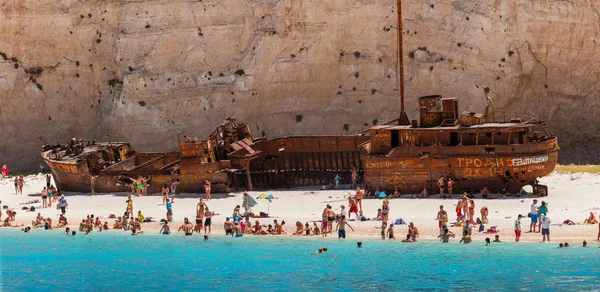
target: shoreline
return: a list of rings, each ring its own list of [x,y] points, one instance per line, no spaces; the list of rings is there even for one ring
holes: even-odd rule
[[[289,235],[295,228],[296,221],[303,223],[320,222],[323,209],[327,204],[331,204],[336,214],[341,212],[341,205],[348,206],[347,196],[352,190],[321,190],[316,188],[288,189],[248,192],[254,198],[267,193],[281,197],[270,203],[266,200],[257,200],[258,205],[253,208],[254,213],[270,211],[270,218],[250,218],[253,224],[257,219],[261,225],[273,224],[273,220],[286,221],[285,229]],[[562,223],[566,218],[580,223],[592,212],[596,214],[600,211],[600,196],[595,195],[595,190],[600,183],[600,175],[588,173],[555,173],[541,179],[541,183],[548,185],[550,190],[548,197],[537,197],[538,201],[548,201],[549,217],[553,224]],[[439,231],[435,218],[440,204],[448,211],[449,222],[455,221],[455,207],[458,199],[441,199],[433,197],[424,199],[398,198],[390,199],[390,213],[388,222],[392,223],[401,218],[407,223],[413,222],[420,232],[419,241],[427,240],[436,241]],[[69,203],[66,214],[70,228],[78,232],[79,222],[90,214],[107,218],[109,214],[122,215],[126,206],[127,193],[103,194],[69,193],[66,197]],[[488,218],[490,223],[485,225],[485,229],[496,225],[499,230],[500,239],[504,242],[514,242],[513,224],[518,214],[527,215],[534,196],[527,195],[523,197],[488,199],[475,198],[476,209],[475,217],[479,217],[479,208],[486,206],[489,210]],[[15,223],[29,226],[39,212],[43,217],[50,217],[56,225],[60,211],[54,208],[40,208],[33,212],[20,211],[21,203],[33,199],[40,199],[39,193],[46,183],[40,175],[27,176],[23,194],[15,195],[12,181],[0,179],[0,201],[17,212]],[[205,202],[210,209],[218,214],[213,217],[212,235],[224,234],[223,221],[232,214],[235,206],[242,203],[242,193],[213,194],[213,200]],[[596,242],[600,225],[551,226],[551,242]],[[173,204],[174,222],[170,224],[172,236],[182,223],[184,217],[188,217],[193,224],[195,217],[195,208],[199,197],[203,198],[205,194],[178,194]],[[154,217],[158,221],[165,217],[166,209],[159,194],[139,197],[132,195],[134,214],[139,210],[147,217]],[[347,228],[347,240],[381,240],[380,231],[381,221],[347,221],[356,231]],[[523,232],[521,242],[542,242],[541,233],[525,233],[529,228],[530,219],[526,217],[521,220]],[[383,200],[375,199],[364,199],[363,206],[365,217],[374,217]],[[406,238],[407,225],[395,225],[394,229],[397,242]],[[153,223],[142,223],[142,231],[158,233],[161,226],[157,221]],[[494,234],[480,234],[474,226],[472,240],[475,242],[482,241],[488,236],[493,242]],[[450,231],[458,235],[462,234],[462,227],[449,227]],[[109,227],[113,226],[114,219],[101,218],[102,222],[108,222]],[[326,239],[337,239],[336,231]],[[2,219],[6,218],[6,210],[2,210],[3,214]],[[460,236],[450,240],[460,241]],[[21,227],[5,228],[20,229]]]
[[[265,240],[269,241],[274,240],[292,240],[300,242],[307,241],[329,243],[333,241],[340,242],[383,242],[403,244],[421,244],[419,243],[433,244],[437,243],[442,244],[441,240],[434,238],[421,238],[415,242],[406,243],[399,239],[394,240],[377,238],[363,234],[348,237],[344,239],[339,239],[330,235],[326,237],[318,236],[267,235],[250,235],[244,234],[243,238],[237,238],[226,235],[224,232],[214,233],[209,233],[209,240],[214,238],[226,240],[243,240],[248,238]],[[580,246],[585,239],[589,247],[595,248],[597,243],[600,247],[600,240],[591,240],[579,237],[560,237],[559,240],[553,240],[549,242],[536,241],[521,238],[520,242],[515,242],[513,237],[509,240],[503,238],[501,242],[493,242],[493,236],[489,238],[492,240],[491,244],[512,244],[516,245],[521,244],[557,244],[567,242],[573,247]],[[148,236],[193,238],[202,242],[205,233],[195,233],[191,236],[187,236],[182,232],[175,232],[168,235],[168,236],[158,233],[158,229],[144,230],[144,233],[136,236]],[[120,236],[128,237],[132,236],[131,231],[113,230],[115,229],[101,232],[95,231],[87,235],[83,232],[77,231],[76,237],[85,236],[101,236],[106,233],[112,236],[116,235]],[[24,235],[36,234],[35,236],[47,235],[52,236],[57,236],[72,237],[72,235],[63,234],[64,229],[54,229],[49,232],[41,232],[46,230],[41,229]],[[23,233],[20,226],[12,228],[0,229],[0,235],[6,230],[11,234]],[[485,243],[485,236],[474,236],[471,244],[480,244]],[[469,244],[459,243],[460,237],[450,239],[449,243],[464,245]]]

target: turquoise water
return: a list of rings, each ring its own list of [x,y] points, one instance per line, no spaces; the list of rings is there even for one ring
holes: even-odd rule
[[[574,244],[569,249],[558,249],[556,244],[515,243],[498,243],[486,248],[480,241],[463,246],[456,241],[448,244],[429,242],[405,244],[398,242],[367,240],[361,249],[356,247],[356,240],[323,240],[315,238],[266,237],[250,237],[236,238],[214,235],[205,243],[200,236],[146,234],[132,237],[126,233],[106,232],[87,235],[66,236],[58,231],[35,230],[30,235],[13,230],[0,230],[0,291],[109,291],[122,291],[134,289],[138,291],[160,291],[169,290],[192,291],[204,290],[219,291],[245,291],[264,290],[268,291],[365,290],[412,290],[416,289],[449,290],[516,290],[592,290],[600,287],[598,256],[600,252],[596,242],[586,249]],[[323,254],[313,254],[321,246],[327,246],[329,250]]]

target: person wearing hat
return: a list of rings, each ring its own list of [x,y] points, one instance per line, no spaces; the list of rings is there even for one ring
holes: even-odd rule
[[[68,205],[67,201],[66,200],[64,195],[61,195],[59,202],[61,210],[62,215],[65,215],[66,213],[66,208]]]
[[[519,213],[518,218],[515,222],[514,226],[515,236],[515,242],[519,242],[519,241],[521,234],[521,220],[523,216],[520,214]]]
[[[538,224],[538,215],[539,213],[537,203],[537,199],[535,199],[534,198],[533,203],[531,206],[530,216],[531,220],[529,233],[534,232],[536,232],[536,228]],[[539,227],[537,232],[540,232]]]

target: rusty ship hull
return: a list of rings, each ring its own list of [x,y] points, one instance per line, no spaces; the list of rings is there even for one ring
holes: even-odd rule
[[[140,176],[146,177],[150,175],[151,179],[148,185],[148,193],[160,193],[164,184],[170,185],[173,179],[179,179],[178,192],[191,193],[197,193],[204,192],[204,180],[210,180],[213,192],[229,192],[228,181],[228,175],[221,171],[221,163],[211,163],[207,165],[201,165],[189,164],[181,166],[181,174],[175,175],[168,169],[161,170],[161,164],[168,165],[169,161],[174,162],[179,160],[177,153],[137,153],[131,160],[146,161],[136,165],[140,165],[151,160],[149,167],[132,170],[115,168],[98,172],[90,171],[86,164],[74,164],[58,162],[48,159],[44,159],[49,167],[57,188],[63,191],[88,193],[91,189],[90,183],[92,175],[96,177],[94,192],[104,193],[127,192],[131,191],[130,183]]]
[[[418,157],[418,155],[392,158],[384,156],[378,157],[364,157],[365,170],[364,179],[369,186],[382,190],[391,191],[397,190],[401,193],[418,194],[425,188],[430,193],[439,193],[439,188],[437,183],[441,176],[454,179],[453,193],[471,192],[476,193],[485,187],[492,192],[500,192],[504,190],[509,193],[519,192],[526,185],[536,186],[538,178],[548,175],[553,171],[558,159],[558,149],[556,139],[535,145],[535,152],[524,149],[520,151],[514,147],[497,147],[498,154],[482,153],[474,155],[472,149],[458,149],[450,156],[437,149],[412,149],[416,154],[424,152],[431,153],[426,156]],[[446,194],[448,191],[447,180],[444,186]],[[503,150],[508,153],[503,154]]]

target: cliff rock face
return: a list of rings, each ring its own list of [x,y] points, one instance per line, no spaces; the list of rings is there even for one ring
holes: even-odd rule
[[[128,141],[139,151],[169,151],[177,149],[177,134],[183,133],[204,138],[227,116],[249,122],[255,135],[271,137],[285,135],[350,133],[399,116],[397,69],[397,24],[395,0],[145,0],[97,1],[15,0],[0,5],[0,163],[8,163],[14,170],[34,167],[40,160],[40,145],[79,137],[91,140]],[[599,111],[597,55],[600,49],[597,45],[600,3],[592,1],[456,1],[430,0],[426,1],[403,1],[404,48],[407,112],[412,119],[418,96],[432,94],[460,97],[460,110],[482,111],[488,95],[494,98],[496,117],[509,116],[511,112],[535,114],[548,121],[548,130],[560,137],[562,162],[600,162],[594,150],[600,143],[594,120]]]

